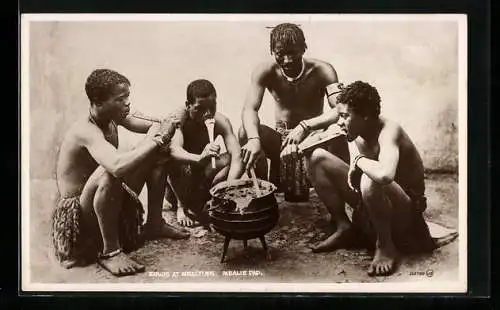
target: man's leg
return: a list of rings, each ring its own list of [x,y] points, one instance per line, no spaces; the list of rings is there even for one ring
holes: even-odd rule
[[[269,127],[264,125],[259,125],[259,134],[263,150],[265,154],[265,157],[270,159],[270,165],[269,180],[280,189],[280,159],[281,139],[281,135],[276,131]],[[267,180],[268,178],[267,172],[268,166],[264,157],[257,163],[256,170],[256,174],[260,179]],[[243,145],[247,143],[247,136],[243,127],[240,127],[238,134],[240,145]]]
[[[372,276],[379,275],[388,275],[393,273],[395,268],[395,264],[398,254],[392,236],[393,231],[404,233],[407,229],[409,224],[411,205],[411,200],[401,187],[395,182],[384,186],[377,183],[372,180],[364,173],[361,178],[360,187],[362,195],[363,203],[367,209],[370,220],[374,227],[377,237],[375,248],[375,255],[367,273]]]
[[[167,180],[166,184],[165,193],[164,199],[171,205],[171,211],[176,211],[178,202],[177,198],[171,186]]]
[[[212,168],[211,163],[205,167],[205,173],[206,181],[212,186],[226,180],[229,172],[230,167],[231,157],[229,153],[224,153],[216,158],[216,169]]]
[[[171,225],[167,224],[163,219],[162,213],[163,199],[165,195],[167,180],[167,175],[166,171],[167,167],[165,160],[167,155],[157,150],[148,156],[139,167],[125,176],[125,183],[139,196],[145,184],[148,190],[147,201],[147,209],[148,207],[147,217],[144,229],[146,239],[166,238],[177,239],[184,239],[189,237],[188,233],[180,230]],[[147,134],[149,137],[155,133],[155,128],[151,127]]]
[[[98,167],[90,177],[83,189],[80,199],[80,203],[82,207],[82,223],[86,228],[87,231],[91,231],[97,225],[102,239],[103,247],[102,252],[104,256],[108,255],[111,257],[99,259],[100,264],[114,275],[119,276],[136,273],[143,271],[145,267],[129,258],[127,255],[120,251],[121,247],[119,240],[118,228],[119,226],[119,216],[122,206],[122,200],[123,190],[121,186],[121,181],[115,178],[102,167]]]
[[[147,239],[167,238],[176,239],[184,239],[189,238],[189,233],[186,232],[166,223],[162,216],[163,198],[165,193],[167,182],[167,177],[166,164],[161,163],[152,166],[151,172],[146,177],[146,183],[148,191],[147,200],[148,211],[145,226],[145,235]]]
[[[332,251],[346,245],[351,224],[345,212],[345,206],[344,201],[348,201],[350,205],[356,204],[358,200],[356,193],[349,189],[347,182],[348,165],[342,160],[324,149],[318,148],[312,152],[309,156],[308,164],[311,181],[319,197],[326,207],[331,215],[332,224],[336,227],[336,232],[328,238],[316,246],[312,248],[313,252],[319,252]]]
[[[195,220],[200,214],[206,202],[210,197],[208,192],[212,186],[227,179],[230,166],[230,155],[226,153],[216,157],[216,169],[212,168],[211,162],[208,162],[205,167],[189,167],[190,172],[186,173],[183,169],[189,169],[183,164],[171,162],[171,168],[169,169],[168,182],[177,200],[177,221],[183,226],[191,227],[196,224]]]
[[[168,162],[168,172],[167,181],[177,202],[177,221],[181,226],[190,227],[194,225],[195,223],[187,214],[195,192],[199,186],[200,182],[201,173],[197,173],[193,171],[194,167],[191,165],[175,161]],[[194,173],[199,177],[193,176]]]
[[[331,140],[327,145],[327,150],[331,153],[337,157],[341,159],[346,163],[349,163],[350,159],[350,157],[347,140],[346,138],[342,136]]]

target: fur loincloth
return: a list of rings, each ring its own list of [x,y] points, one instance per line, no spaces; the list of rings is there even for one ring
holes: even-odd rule
[[[60,198],[51,218],[52,222],[51,240],[56,259],[63,265],[70,266],[94,261],[102,250],[102,239],[99,232],[89,228],[93,224],[87,225],[83,225],[81,221],[82,212],[80,202],[80,195],[72,197],[64,198]],[[142,227],[144,209],[136,193],[129,188],[126,184],[122,183],[123,193],[124,191],[121,213],[119,217],[119,238],[121,246],[126,253],[137,249],[140,245],[140,234]]]
[[[424,219],[423,214],[427,207],[426,196],[411,197],[412,205],[411,213],[409,222],[409,226],[402,231],[393,229],[392,235],[393,241],[396,247],[401,253],[408,254],[430,253],[437,248],[436,242],[431,235],[427,224]],[[356,208],[354,208],[352,216],[352,223],[358,237],[358,241],[364,246],[370,249],[374,249],[377,237],[376,232],[369,218],[367,209],[363,202],[360,202]]]

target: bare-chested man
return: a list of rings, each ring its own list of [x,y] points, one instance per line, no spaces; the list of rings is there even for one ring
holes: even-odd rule
[[[261,179],[267,179],[267,166],[265,160],[261,160],[263,155],[270,159],[270,179],[279,189],[284,190],[280,180],[280,153],[284,156],[291,153],[297,152],[297,144],[303,140],[312,129],[318,129],[329,123],[335,123],[338,119],[338,114],[334,113],[324,114],[324,98],[328,98],[329,105],[334,109],[335,103],[335,94],[338,87],[338,79],[336,71],[329,63],[315,59],[304,58],[303,56],[307,48],[303,32],[296,24],[285,23],[275,26],[270,35],[270,49],[275,60],[265,62],[254,69],[242,114],[243,125],[239,132],[239,138],[242,145],[242,157],[247,169],[255,166],[257,174]],[[266,89],[270,92],[276,102],[275,109],[276,130],[264,125],[260,124],[258,113],[261,106],[264,93]],[[349,154],[345,139],[335,139],[328,146],[329,150],[347,162]]]
[[[200,213],[210,197],[208,192],[212,186],[222,181],[240,178],[244,172],[240,154],[241,154],[240,146],[228,118],[222,114],[216,111],[216,91],[214,86],[209,80],[199,79],[190,83],[187,88],[187,99],[184,108],[179,111],[178,119],[182,120],[181,126],[177,129],[171,144],[171,152],[172,160],[168,163],[169,169],[169,183],[177,201],[172,203],[172,197],[166,197],[173,205],[177,204],[177,221],[184,226],[193,226],[199,219]],[[210,143],[208,132],[204,120],[214,118],[214,137],[221,136],[228,153],[220,154],[220,146],[216,143]],[[215,158],[215,168],[212,168],[211,158]]]
[[[126,77],[115,71],[107,69],[96,69],[87,78],[85,89],[90,102],[89,113],[74,123],[66,134],[61,146],[57,166],[57,181],[60,198],[53,215],[52,237],[56,258],[67,268],[96,261],[104,268],[114,275],[121,276],[144,271],[145,267],[127,256],[125,252],[135,249],[139,244],[139,230],[144,227],[145,238],[166,237],[177,239],[190,237],[190,235],[167,224],[162,220],[161,211],[166,181],[166,172],[162,162],[168,155],[168,145],[178,123],[175,119],[169,119],[157,124],[130,116],[129,88],[131,84]],[[130,151],[118,152],[119,143],[118,130],[119,125],[133,132],[147,134],[146,138]],[[148,218],[142,228],[142,206],[137,197],[145,183],[148,187]]]
[[[374,258],[368,271],[368,275],[387,275],[394,272],[398,253],[415,253],[433,251],[435,245],[422,214],[426,207],[424,175],[424,167],[418,151],[406,132],[396,123],[380,116],[380,98],[376,89],[367,83],[356,81],[341,91],[337,98],[340,117],[338,123],[347,136],[351,158],[350,166],[336,156],[323,149],[317,149],[312,152],[310,163],[311,179],[320,198],[330,211],[337,228],[336,232],[312,250],[316,252],[329,251],[348,245],[348,241],[364,239],[364,244],[375,250]],[[354,209],[352,225],[347,216],[343,201],[347,201]]]

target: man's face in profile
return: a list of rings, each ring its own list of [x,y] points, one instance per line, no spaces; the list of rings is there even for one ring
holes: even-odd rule
[[[130,87],[127,83],[122,83],[115,86],[111,91],[107,99],[106,100],[102,100],[99,104],[101,112],[107,115],[111,118],[119,121],[125,118],[129,114],[130,110],[130,102],[129,98],[130,94]]]

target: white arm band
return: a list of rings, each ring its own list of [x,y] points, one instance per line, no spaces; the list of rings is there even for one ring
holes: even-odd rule
[[[344,86],[343,83],[333,83],[326,86],[325,90],[327,97],[330,97],[332,95],[337,94],[341,92]]]

